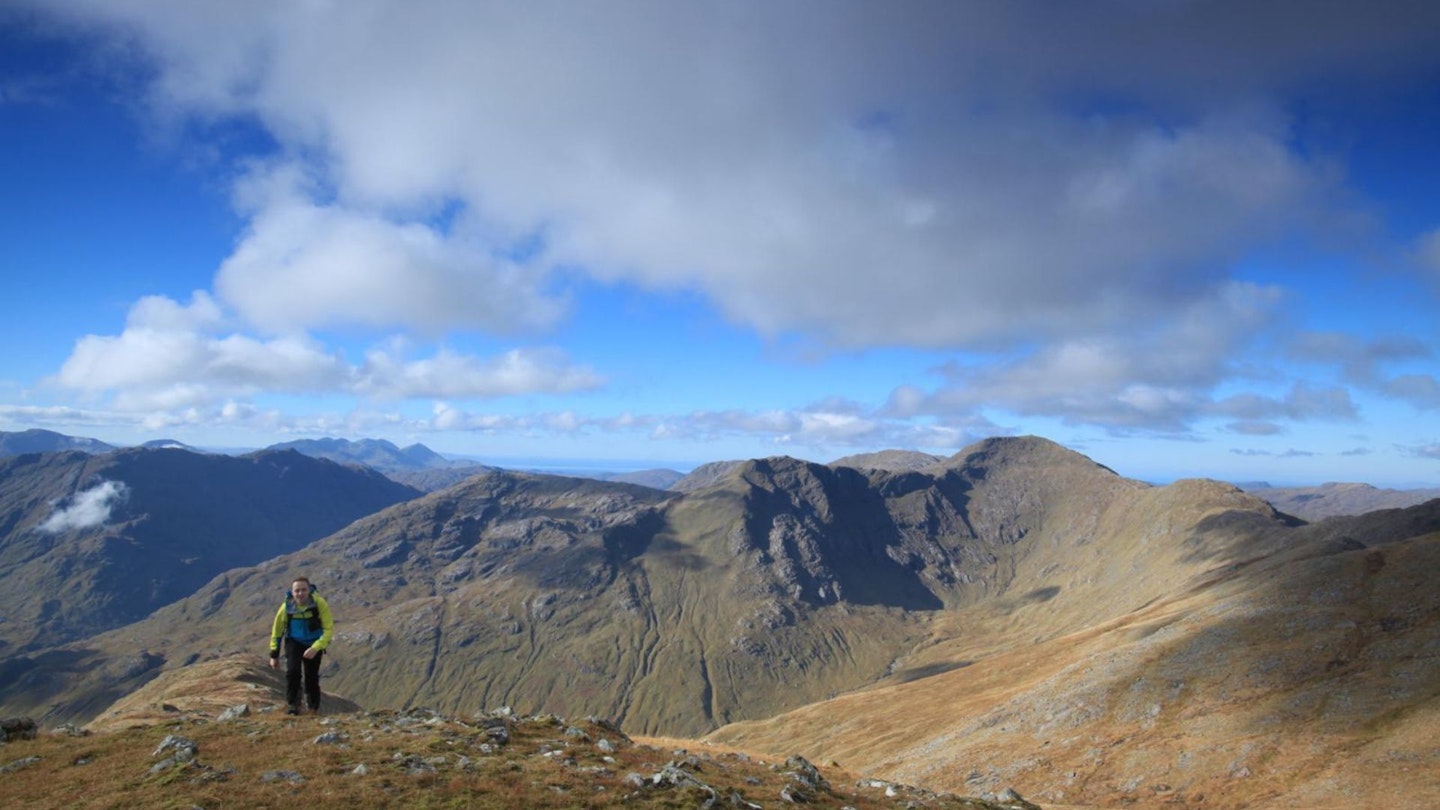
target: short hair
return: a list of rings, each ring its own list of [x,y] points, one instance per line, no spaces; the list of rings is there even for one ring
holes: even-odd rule
[[[297,582],[305,582],[307,586],[313,586],[310,580],[305,576],[297,576],[292,581],[292,585]]]

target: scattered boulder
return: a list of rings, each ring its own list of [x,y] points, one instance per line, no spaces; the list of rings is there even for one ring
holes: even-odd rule
[[[236,720],[250,715],[250,708],[248,703],[244,703],[226,708],[217,718],[217,722],[224,722]]]
[[[707,808],[714,806],[720,799],[720,795],[717,790],[672,761],[651,777],[650,784],[655,787],[693,789],[706,796],[706,800],[698,807]]]
[[[817,768],[803,757],[798,755],[793,755],[785,761],[782,767],[785,774],[792,780],[812,790],[830,790],[830,784],[822,777]]]
[[[0,767],[0,774],[13,772],[37,763],[43,760],[41,757],[32,755],[11,762]]]
[[[152,758],[170,752],[172,757],[180,761],[189,761],[195,759],[198,755],[198,744],[188,738],[172,734],[166,736],[161,743],[153,753]]]
[[[9,742],[17,740],[24,740],[35,739],[38,733],[37,723],[30,717],[13,717],[0,720],[0,742]]]
[[[996,794],[982,796],[985,800],[1009,810],[1043,810],[1040,806],[1030,802],[1022,797],[1019,793],[1012,788],[1008,787]]]
[[[830,790],[830,785],[820,774],[817,768],[802,756],[793,755],[786,760],[781,769],[788,781],[779,794],[782,801],[789,803],[809,803],[815,801],[821,793]]]
[[[149,773],[153,775],[179,767],[198,766],[198,746],[193,740],[174,734],[165,737],[153,753],[151,757],[158,757],[167,754],[166,758],[155,764],[150,768]]]

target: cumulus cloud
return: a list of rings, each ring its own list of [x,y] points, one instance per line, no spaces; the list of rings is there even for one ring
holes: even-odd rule
[[[58,503],[54,512],[35,528],[40,531],[48,533],[58,533],[75,530],[80,530],[102,526],[110,520],[113,508],[124,501],[128,494],[128,487],[121,481],[102,481],[89,489],[81,491],[65,501]]]
[[[461,355],[442,349],[434,357],[407,362],[382,348],[371,351],[357,374],[354,391],[360,394],[390,398],[500,397],[532,393],[567,393],[592,389],[601,385],[603,378],[591,369],[572,365],[565,353],[552,349],[515,349],[489,359]]]
[[[149,63],[148,107],[166,121],[247,120],[274,137],[275,151],[238,170],[235,203],[249,224],[214,279],[214,300],[149,301],[120,336],[83,338],[57,379],[81,391],[117,391],[131,408],[209,406],[264,391],[455,399],[594,389],[605,376],[547,348],[468,358],[441,347],[420,360],[375,348],[356,367],[314,337],[318,329],[413,330],[437,338],[457,329],[508,335],[554,326],[569,310],[567,274],[654,290],[698,292],[736,325],[837,350],[895,346],[969,352],[945,367],[940,388],[896,387],[883,415],[809,411],[697,413],[645,429],[699,435],[735,430],[839,442],[881,439],[895,420],[931,417],[936,425],[970,424],[984,407],[1124,430],[1182,431],[1199,418],[1228,418],[1243,433],[1270,430],[1274,420],[1344,417],[1353,410],[1343,392],[1310,387],[1281,398],[1216,398],[1215,390],[1275,320],[1279,291],[1232,280],[1231,264],[1256,245],[1300,231],[1336,228],[1343,175],[1321,152],[1297,149],[1283,92],[1340,78],[1353,81],[1440,64],[1440,5],[1406,2],[1313,5],[1297,27],[1292,2],[1254,2],[1233,15],[1199,3],[911,2],[668,3],[458,2],[239,3],[49,0],[46,11],[130,40]],[[1375,378],[1375,356],[1349,362],[1350,377],[1428,407],[1436,398],[1433,376]],[[437,420],[466,425],[475,419],[447,409]],[[1420,252],[1434,259],[1433,234]]]
[[[216,281],[216,292],[248,322],[266,330],[287,331],[353,325],[408,329],[437,335],[459,327],[504,333],[549,325],[563,312],[562,302],[543,293],[544,276],[490,254],[491,246],[473,243],[418,222],[393,221],[376,212],[336,203],[321,205],[305,196],[294,166],[265,167],[246,180],[239,195],[256,213],[235,252],[220,266]]]
[[[1409,336],[1362,340],[1350,335],[1331,332],[1311,332],[1297,335],[1290,344],[1290,356],[1305,362],[1338,366],[1347,382],[1368,390],[1379,392],[1423,410],[1440,409],[1440,381],[1434,374],[1393,372],[1396,366],[1417,361],[1429,361],[1434,355],[1433,350],[1420,340]]]
[[[348,372],[340,358],[301,334],[262,340],[240,334],[216,334],[210,330],[220,325],[217,308],[209,297],[198,293],[187,306],[155,296],[141,300],[132,308],[125,330],[118,336],[88,335],[80,338],[53,381],[64,387],[88,393],[117,392],[117,405],[124,410],[170,409],[210,403],[232,396],[271,390],[312,392],[332,390],[340,385]]]
[[[485,433],[525,433],[551,435],[573,435],[596,431],[611,433],[636,433],[658,441],[707,441],[719,438],[739,438],[775,447],[777,452],[789,452],[791,448],[806,448],[811,456],[831,450],[885,446],[955,450],[995,431],[995,426],[983,420],[919,423],[897,420],[856,407],[757,411],[738,409],[719,411],[696,411],[681,415],[624,414],[610,417],[583,417],[571,411],[516,416],[473,412],[447,402],[436,403],[426,429]]]
[[[804,330],[833,345],[903,344],[942,347],[1086,334],[1135,320],[1158,321],[1183,308],[1193,292],[1224,284],[1224,260],[1315,213],[1332,181],[1328,168],[1288,148],[1288,120],[1264,99],[1284,84],[1368,64],[1378,54],[1393,66],[1431,59],[1419,26],[1386,25],[1404,9],[1382,4],[1357,20],[1332,8],[1312,10],[1302,37],[1280,6],[1261,4],[1234,19],[1248,34],[1239,40],[1224,19],[1184,4],[1145,14],[1121,3],[1079,14],[1036,3],[914,3],[903,14],[864,3],[789,3],[758,10],[741,4],[620,3],[597,5],[432,3],[286,4],[267,14],[177,4],[76,2],[68,7],[127,26],[157,63],[153,105],[196,115],[254,116],[335,195],[332,205],[276,194],[256,203],[252,228],[217,278],[217,291],[259,323],[294,326],[340,321],[502,327],[556,316],[533,277],[486,252],[543,232],[542,263],[580,265],[598,277],[704,290],[733,320],[773,334]],[[483,239],[478,248],[405,217],[453,200]],[[1198,58],[1223,43],[1230,59]],[[1266,45],[1234,54],[1235,41]]]
[[[592,369],[573,365],[563,351],[541,348],[513,349],[487,360],[440,348],[430,357],[412,358],[398,348],[404,341],[390,341],[369,351],[358,367],[307,334],[297,333],[262,339],[238,333],[216,333],[226,322],[214,300],[198,292],[187,306],[162,297],[146,297],[133,307],[120,336],[83,336],[52,381],[61,386],[92,394],[114,393],[113,405],[121,411],[154,411],[159,425],[184,423],[186,409],[215,406],[238,399],[260,393],[334,394],[395,399],[415,397],[491,397],[540,392],[559,393],[592,389],[603,381]]]
[[[1292,338],[1289,345],[1289,354],[1299,361],[1340,366],[1347,380],[1356,384],[1372,386],[1382,382],[1385,367],[1406,361],[1428,359],[1434,352],[1421,341],[1411,336],[1395,336],[1365,340],[1352,335],[1336,332],[1302,332]]]
[[[1280,426],[1272,422],[1256,420],[1246,420],[1227,424],[1227,430],[1243,435],[1262,436],[1275,435],[1283,432]]]
[[[1321,388],[1296,382],[1283,397],[1268,397],[1250,394],[1232,396],[1214,403],[1210,409],[1213,413],[1252,420],[1283,418],[1296,421],[1325,420],[1352,420],[1358,418],[1357,410],[1346,388],[1336,386]]]
[[[1231,364],[1234,354],[1270,325],[1270,313],[1280,299],[1276,289],[1233,283],[1209,297],[1194,301],[1171,321],[1157,326],[1146,324],[1110,335],[1051,342],[1005,363],[951,363],[940,369],[947,383],[930,393],[912,386],[899,388],[889,397],[888,412],[896,416],[964,414],[986,407],[1000,407],[1022,415],[1051,416],[1075,423],[1099,424],[1117,430],[1136,428],[1179,431],[1197,418],[1225,413],[1227,407],[1213,401],[1211,392],[1217,384],[1235,371]],[[1256,397],[1249,416],[1279,408],[1263,407]]]
[[[1395,377],[1384,384],[1383,389],[1389,395],[1409,403],[1418,408],[1425,410],[1440,410],[1440,381],[1433,375],[1409,374]]]

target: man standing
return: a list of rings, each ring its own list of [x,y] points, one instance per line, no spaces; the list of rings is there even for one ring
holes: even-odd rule
[[[303,687],[306,712],[313,714],[318,713],[321,698],[319,671],[323,653],[333,636],[333,619],[327,602],[315,592],[307,577],[298,577],[273,621],[269,652],[271,668],[278,669],[280,650],[283,641],[286,660],[288,714],[301,714],[301,683],[303,670]]]

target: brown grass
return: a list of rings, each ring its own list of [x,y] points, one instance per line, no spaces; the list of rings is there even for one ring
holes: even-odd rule
[[[988,657],[957,655],[972,662],[920,680],[848,694],[764,721],[733,724],[706,739],[759,752],[788,752],[939,790],[993,790],[995,785],[1013,785],[1031,800],[1103,807],[1301,810],[1347,810],[1359,807],[1440,807],[1439,680],[1435,642],[1440,630],[1434,572],[1440,569],[1440,534],[1372,548],[1309,556],[1304,548],[1202,580],[1191,590],[1103,623]],[[974,636],[986,637],[978,619]]]
[[[504,719],[510,740],[498,746],[485,726],[503,722],[496,718],[461,720],[418,711],[292,717],[271,710],[224,722],[188,714],[164,723],[83,736],[54,732],[0,746],[0,767],[16,764],[0,777],[0,794],[6,807],[47,808],[278,808],[303,803],[304,807],[503,808],[693,808],[717,796],[716,806],[732,806],[732,796],[767,807],[781,805],[780,792],[795,783],[784,764],[732,752],[711,751],[691,741],[691,749],[677,749],[638,744],[608,725],[593,720],[574,723],[547,716]],[[810,795],[809,806],[820,808],[996,808],[1005,806],[905,789],[888,798],[883,785],[858,784],[854,776],[827,767],[822,773],[831,785]],[[192,740],[199,751],[193,761],[154,769],[166,756],[154,754],[169,734]],[[656,785],[652,777],[673,763],[705,785]],[[303,781],[265,778],[273,771],[296,771]],[[338,735],[339,742],[316,742],[324,734]],[[614,750],[605,751],[600,740],[608,740]]]

